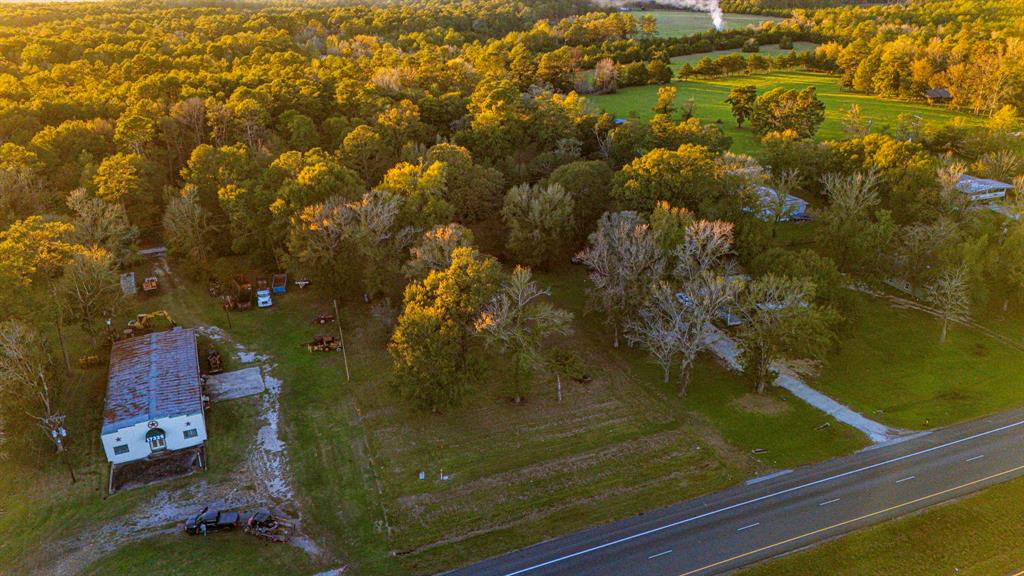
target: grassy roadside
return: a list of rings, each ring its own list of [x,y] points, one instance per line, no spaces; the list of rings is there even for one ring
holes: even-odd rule
[[[987,576],[1015,573],[1024,568],[1024,523],[1019,522],[1024,515],[1024,479],[1017,479],[954,502],[944,504],[917,514],[864,529],[806,551],[766,562],[739,573],[743,576],[817,576],[825,573],[835,576],[894,575],[909,576],[933,576],[943,574],[954,574],[962,576]]]
[[[850,327],[842,337],[838,350],[826,360],[820,375],[813,384],[816,388],[872,418],[893,426],[912,429],[933,428],[1024,405],[1024,389],[1020,384],[1024,371],[1024,353],[976,331],[959,325],[951,326],[946,343],[939,343],[941,324],[937,318],[917,311],[892,308],[887,302],[861,295],[851,299],[855,306]]]

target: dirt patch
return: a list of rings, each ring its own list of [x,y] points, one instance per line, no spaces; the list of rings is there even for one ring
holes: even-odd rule
[[[733,400],[731,404],[740,410],[749,413],[774,416],[784,414],[792,410],[789,404],[766,394],[756,394],[748,393]]]

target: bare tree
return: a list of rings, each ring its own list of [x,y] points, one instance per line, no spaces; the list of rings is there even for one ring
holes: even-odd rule
[[[686,322],[683,308],[677,297],[677,291],[665,282],[660,282],[652,290],[636,317],[628,320],[625,327],[625,335],[630,345],[639,345],[653,356],[655,363],[660,366],[663,372],[663,382],[667,384],[670,379],[671,370],[682,347],[686,331]]]
[[[122,295],[118,276],[113,269],[114,264],[110,254],[101,248],[93,247],[73,255],[57,285],[58,298],[68,320],[77,321],[95,345],[101,319],[114,316],[122,303]]]
[[[474,240],[471,230],[459,224],[452,223],[445,225],[440,225],[423,233],[419,241],[409,249],[410,257],[403,268],[405,275],[410,278],[422,279],[432,270],[440,270],[447,269],[451,264],[451,255],[455,248],[473,246]]]
[[[192,97],[177,103],[171,109],[171,116],[178,122],[187,128],[192,134],[195,147],[203,142],[205,138],[206,116],[206,107],[205,102],[202,98]]]
[[[633,210],[604,214],[599,221],[597,230],[590,235],[587,247],[577,256],[590,271],[589,277],[593,285],[588,291],[592,305],[599,307],[604,313],[606,322],[613,331],[613,346],[618,348],[620,331],[626,320],[632,317],[642,304],[650,287],[661,277],[665,266],[665,261],[660,247],[644,218]]]
[[[687,228],[684,240],[675,252],[674,260],[677,264],[672,274],[679,284],[676,297],[684,312],[686,320],[679,348],[681,369],[679,395],[685,395],[689,385],[693,364],[698,354],[709,346],[708,338],[715,315],[733,300],[740,285],[726,278],[723,273],[725,258],[732,250],[733,226],[730,222],[698,220],[691,223]]]
[[[960,321],[968,318],[970,307],[970,296],[965,271],[962,266],[943,271],[932,284],[927,287],[926,296],[927,301],[939,310],[942,323],[940,342],[944,343],[947,336],[949,321]]]
[[[769,217],[772,228],[772,237],[776,238],[778,224],[793,217],[797,205],[788,203],[789,196],[799,190],[801,178],[796,168],[783,171],[774,177],[773,181],[774,189],[774,194],[767,194],[761,197],[762,201],[761,211]]]
[[[56,407],[56,384],[52,376],[47,344],[34,329],[16,318],[0,322],[0,399],[36,422],[59,452],[63,450],[63,430],[64,416]]]
[[[85,246],[96,246],[106,249],[112,256],[116,265],[120,267],[130,266],[135,260],[137,255],[136,241],[139,234],[137,228],[131,225],[124,207],[121,203],[111,203],[90,194],[80,187],[69,194],[67,204],[75,215],[73,221],[74,229],[70,236],[71,240]]]
[[[966,170],[966,166],[958,162],[950,162],[943,165],[937,169],[936,176],[938,187],[940,206],[944,214],[961,218],[969,203],[968,197],[958,189],[958,185]]]
[[[842,122],[844,131],[848,138],[861,138],[867,135],[870,130],[870,124],[863,119],[860,107],[856,104],[852,104],[844,117]]]
[[[724,222],[699,220],[690,222],[685,228],[683,238],[674,249],[672,260],[677,263],[672,274],[674,282],[659,282],[654,285],[638,312],[626,322],[626,335],[630,344],[638,344],[650,353],[663,371],[664,382],[668,382],[672,366],[678,357],[680,364],[680,377],[679,396],[686,395],[693,364],[698,354],[709,346],[708,338],[714,316],[733,299],[738,286],[723,275],[724,259],[732,247],[732,225]]]
[[[550,297],[550,291],[539,287],[532,279],[530,269],[517,266],[509,279],[500,289],[497,295],[484,306],[475,324],[476,329],[484,335],[488,342],[499,350],[512,356],[513,366],[512,378],[515,402],[520,403],[527,392],[533,372],[540,360],[540,349],[545,337],[556,334],[566,334],[570,331],[571,313],[557,308],[543,298]]]

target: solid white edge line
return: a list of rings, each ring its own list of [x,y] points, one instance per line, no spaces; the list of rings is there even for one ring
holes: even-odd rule
[[[648,557],[648,560],[652,559],[672,553],[673,549],[670,549],[660,553],[658,553]]]
[[[853,470],[793,487],[684,519],[595,546],[505,574],[504,576],[517,576],[547,566],[577,557],[678,526],[734,509],[813,486],[900,461],[1013,428],[1024,424],[1024,420],[1016,422],[939,445]]]
[[[896,484],[911,480],[917,477],[915,476],[911,476],[900,479],[895,482]]]
[[[737,532],[741,531],[758,526],[761,523],[757,522],[752,524],[739,528],[736,530]]]
[[[969,462],[973,461],[983,458],[986,455],[982,454],[967,459],[965,462]]]
[[[837,502],[841,499],[840,498],[836,498],[834,499],[819,503],[819,506],[824,506],[833,503]]]

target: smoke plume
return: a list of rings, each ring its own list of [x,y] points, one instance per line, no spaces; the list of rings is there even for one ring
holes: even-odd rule
[[[723,13],[719,5],[719,0],[656,0],[656,4],[687,10],[696,10],[710,13],[715,30],[722,31],[724,28],[724,20]],[[635,0],[596,0],[596,4],[607,7],[623,7],[634,6],[640,4]]]

